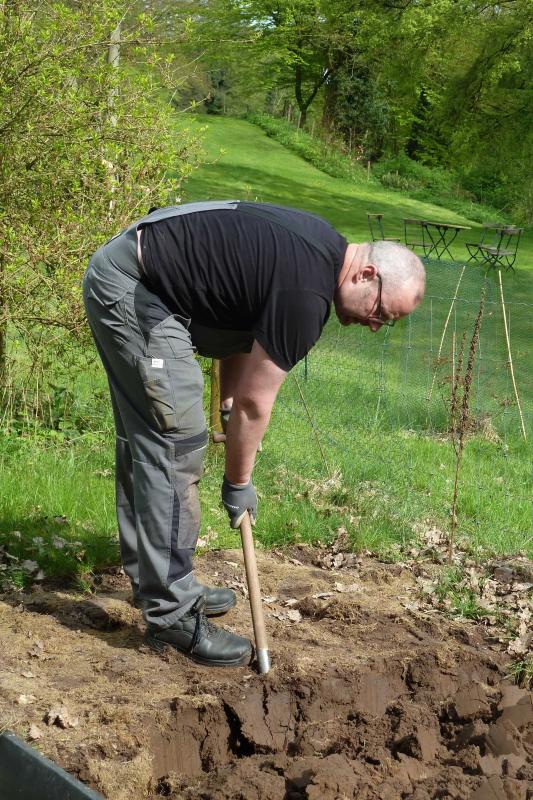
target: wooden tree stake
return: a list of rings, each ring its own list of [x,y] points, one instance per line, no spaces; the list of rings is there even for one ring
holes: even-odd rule
[[[217,359],[213,359],[211,366],[210,387],[211,385],[210,412],[210,429],[212,438],[218,433],[220,432],[220,361]]]
[[[458,293],[459,289],[466,266],[464,265],[459,278],[446,320],[440,342],[436,363],[429,394],[426,401],[430,402],[431,400],[438,369],[439,361],[441,354],[444,340],[451,315]]]
[[[499,283],[504,325],[508,354],[508,361],[516,400],[519,413],[522,431],[524,439],[527,441],[527,435],[524,422],[519,395],[515,379],[509,335],[507,322],[506,309],[504,300],[502,279],[501,274],[501,270],[498,270]]]

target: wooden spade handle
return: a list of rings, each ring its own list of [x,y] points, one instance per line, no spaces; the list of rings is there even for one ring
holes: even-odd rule
[[[267,639],[256,560],[251,524],[248,511],[246,513],[240,525],[240,531],[242,543],[249,596],[259,669],[260,674],[266,674],[270,668]]]

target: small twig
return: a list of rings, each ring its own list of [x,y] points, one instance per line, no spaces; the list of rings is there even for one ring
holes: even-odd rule
[[[524,439],[527,441],[527,435],[524,422],[519,395],[515,379],[509,335],[508,330],[506,311],[503,292],[503,288],[501,274],[501,270],[498,270],[499,283],[505,333],[508,352],[508,361],[516,400],[520,418],[522,431]]]
[[[441,338],[437,356],[435,364],[435,368],[429,393],[427,399],[429,403],[431,400],[437,373],[442,349],[445,336],[449,322],[455,302],[456,301],[459,289],[466,266],[465,264],[462,270],[456,287],[454,296],[451,303],[445,323]]]
[[[328,476],[331,480],[332,474],[321,443],[316,426],[313,420],[303,394],[299,383],[294,373],[291,373],[299,392],[301,400],[303,404],[305,409],[311,426],[315,435],[320,452],[325,465]]]

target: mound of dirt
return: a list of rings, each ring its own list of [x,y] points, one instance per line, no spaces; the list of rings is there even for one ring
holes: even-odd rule
[[[419,590],[410,570],[361,557],[339,570],[318,568],[309,550],[297,558],[257,552],[273,667],[263,678],[250,667],[228,671],[200,668],[173,652],[158,656],[142,646],[142,617],[128,602],[127,580],[120,574],[101,575],[97,593],[89,597],[58,590],[11,595],[0,602],[0,628],[4,645],[0,661],[0,717],[2,725],[35,742],[42,752],[111,800],[169,797],[175,800],[387,800],[439,798],[485,800],[526,800],[533,797],[533,694],[505,680],[509,656],[478,625],[448,619],[434,609],[422,609],[412,601]],[[240,603],[222,622],[252,637],[241,553],[210,552],[199,561],[199,576],[206,581],[234,587]]]

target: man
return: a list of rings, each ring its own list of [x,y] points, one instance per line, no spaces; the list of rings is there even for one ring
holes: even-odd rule
[[[288,371],[312,348],[328,319],[332,300],[341,325],[362,324],[375,331],[411,312],[423,297],[425,274],[419,259],[403,246],[381,241],[370,245],[349,244],[324,220],[308,213],[269,204],[213,200],[155,210],[104,245],[93,255],[84,278],[84,302],[95,341],[108,376],[116,426],[116,498],[122,563],[147,624],[146,642],[158,650],[170,645],[201,664],[225,666],[247,665],[253,652],[249,640],[214,625],[206,618],[224,613],[236,604],[234,592],[200,585],[191,565],[200,525],[198,490],[208,438],[202,404],[203,375],[193,353],[222,358],[221,385],[223,416],[227,425],[225,473],[221,498],[235,529],[248,509],[254,521],[258,502],[251,478],[257,448],[266,429],[276,395]]]

